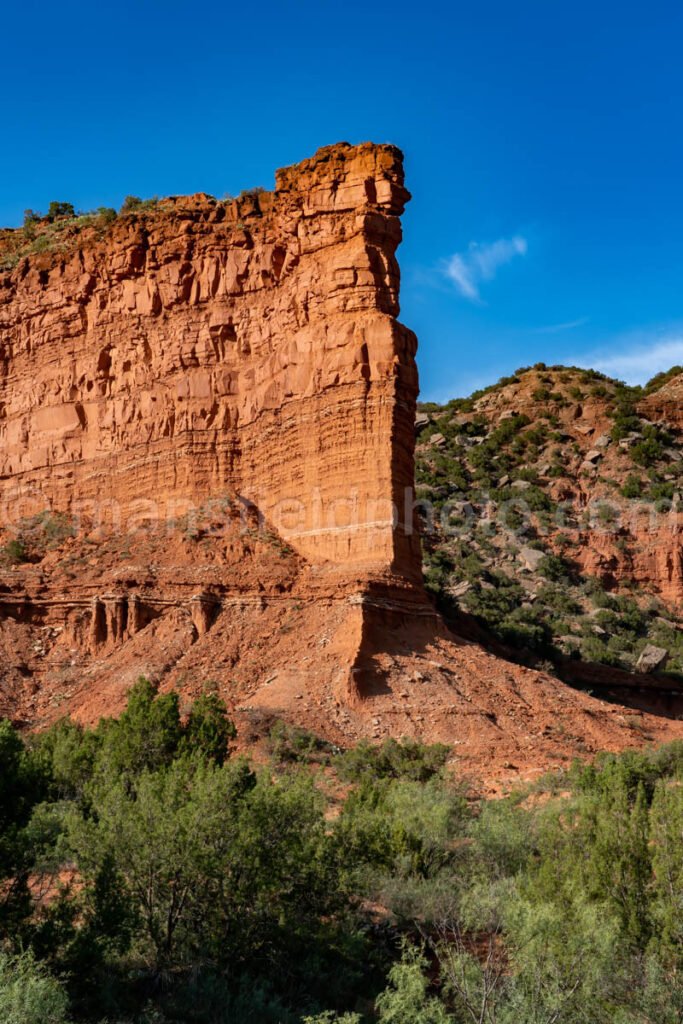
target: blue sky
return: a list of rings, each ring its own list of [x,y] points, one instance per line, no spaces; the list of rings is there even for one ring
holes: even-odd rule
[[[403,148],[412,200],[404,218],[402,319],[417,332],[423,399],[459,396],[525,363],[572,361],[640,382],[683,358],[683,60],[683,4],[538,0],[404,3],[328,2],[233,4],[210,1],[194,6],[173,1],[24,3],[6,5],[0,83],[4,100],[0,178],[0,224],[18,224],[26,207],[45,208],[52,199],[68,200],[81,208],[120,204],[124,196],[207,191],[219,196],[259,184],[272,187],[274,170],[334,141],[392,141]]]

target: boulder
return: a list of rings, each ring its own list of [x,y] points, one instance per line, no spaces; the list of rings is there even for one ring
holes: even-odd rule
[[[533,572],[537,571],[539,565],[546,556],[544,551],[526,546],[520,549],[518,556],[519,560],[527,570]]]
[[[647,674],[655,672],[663,668],[668,660],[669,656],[668,650],[648,643],[641,653],[636,664],[636,670],[641,673]]]
[[[472,589],[472,585],[468,580],[463,580],[448,589],[451,596],[458,598],[462,597],[468,593]]]

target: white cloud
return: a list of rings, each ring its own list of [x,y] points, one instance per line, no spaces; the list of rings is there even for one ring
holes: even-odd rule
[[[482,243],[472,242],[465,252],[454,254],[444,265],[444,274],[458,289],[463,296],[474,302],[481,301],[479,287],[482,283],[493,279],[498,269],[508,263],[517,256],[526,254],[528,248],[527,239],[518,235],[508,239],[501,238],[491,243]]]
[[[623,380],[630,384],[643,384],[658,373],[669,369],[674,365],[683,364],[683,334],[664,336],[660,334],[653,337],[644,337],[635,343],[633,339],[620,339],[616,341],[614,351],[602,349],[593,354],[568,361],[581,366],[598,370],[606,374]]]
[[[542,326],[534,329],[533,333],[540,334],[555,334],[570,330],[586,325],[588,322],[588,317],[582,317],[574,320],[560,323]]]

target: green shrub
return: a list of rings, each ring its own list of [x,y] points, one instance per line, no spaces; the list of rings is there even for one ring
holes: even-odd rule
[[[560,581],[568,578],[571,574],[571,567],[563,557],[551,553],[546,555],[539,561],[538,568],[538,572],[547,579],[553,581]]]
[[[663,456],[663,448],[661,442],[655,437],[649,437],[635,444],[630,450],[632,459],[637,465],[644,467],[649,467],[655,465]]]
[[[235,739],[237,733],[234,723],[228,718],[226,704],[210,688],[212,684],[207,684],[206,692],[194,701],[186,722],[182,739],[179,745],[179,751],[185,749],[188,753],[197,754],[220,765],[226,760],[230,752],[230,742]]]
[[[628,477],[621,490],[622,495],[629,499],[636,499],[642,496],[643,490],[643,484],[641,478],[631,473]]]
[[[71,203],[65,202],[52,201],[49,205],[47,216],[47,220],[50,222],[61,219],[69,219],[75,217],[75,209]]]
[[[334,745],[322,739],[309,730],[278,720],[269,731],[268,744],[272,757],[279,763],[310,763],[314,762],[327,763],[331,755],[337,751]]]
[[[405,739],[399,742],[390,737],[378,746],[374,746],[367,741],[362,741],[352,748],[337,757],[335,764],[341,778],[348,781],[357,782],[367,779],[401,779],[419,782],[426,782],[432,778],[441,776],[448,757],[450,748],[442,744],[427,745],[415,740]]]
[[[28,952],[14,957],[5,952],[0,952],[0,1018],[4,1024],[67,1024],[68,998],[60,983],[49,975],[43,966],[39,965]]]
[[[117,218],[117,211],[111,207],[97,207],[96,214],[101,223],[106,226],[114,222]]]
[[[126,196],[119,212],[123,215],[132,213],[143,212],[147,210],[152,209],[158,205],[158,197],[154,197],[147,199],[143,199],[137,196],[131,195]]]
[[[3,547],[2,552],[4,560],[12,564],[16,564],[28,561],[28,553],[24,542],[18,538],[10,539]]]
[[[661,372],[652,377],[646,384],[644,388],[644,393],[649,394],[654,393],[675,377],[683,374],[683,366],[678,365],[674,365],[667,371]]]

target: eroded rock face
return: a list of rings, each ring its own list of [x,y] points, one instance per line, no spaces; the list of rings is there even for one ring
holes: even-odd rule
[[[642,400],[639,404],[639,411],[653,421],[659,421],[666,424],[683,425],[683,374],[679,374],[671,379],[660,388]]]
[[[578,754],[638,743],[627,710],[569,689],[543,673],[513,665],[448,632],[425,595],[412,504],[416,378],[414,334],[398,323],[400,215],[406,200],[400,152],[391,146],[341,144],[277,174],[275,190],[221,203],[203,195],[164,200],[155,207],[121,216],[99,236],[97,227],[78,229],[65,247],[21,257],[11,271],[0,272],[0,551],[23,516],[28,560],[0,558],[0,713],[36,729],[67,713],[86,723],[123,709],[129,687],[142,674],[191,701],[211,679],[236,721],[245,744],[282,717],[341,744],[403,735],[451,743],[460,768],[487,779],[527,777]],[[651,741],[681,735],[683,723],[636,715]],[[0,233],[0,261],[12,244],[12,232]]]
[[[165,200],[153,211],[119,217],[102,241],[85,234],[71,252],[30,256],[0,280],[0,495],[5,521],[46,508],[75,511],[126,528],[130,520],[174,518],[215,495],[236,494],[254,503],[277,531],[315,564],[337,566],[347,573],[359,567],[420,574],[409,494],[413,479],[413,426],[417,388],[414,334],[397,322],[399,274],[395,251],[401,239],[400,216],[407,199],[400,152],[392,146],[339,145],[320,150],[312,159],[278,172],[273,193],[254,193],[225,205],[203,195]]]

